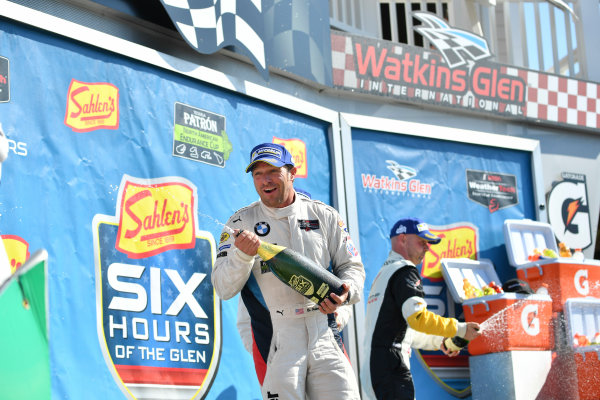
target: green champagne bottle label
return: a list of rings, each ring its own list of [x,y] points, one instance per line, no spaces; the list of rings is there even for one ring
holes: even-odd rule
[[[314,287],[312,282],[308,279],[303,276],[292,275],[289,281],[289,286],[298,292],[306,296],[311,296],[314,292]]]
[[[266,242],[262,242],[257,253],[265,262],[274,274],[284,283],[299,293],[316,303],[320,304],[329,294],[333,292],[340,296],[343,290],[341,280],[318,264],[306,257],[291,249]]]

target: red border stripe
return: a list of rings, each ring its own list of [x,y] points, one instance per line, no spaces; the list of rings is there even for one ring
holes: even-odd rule
[[[116,369],[120,377],[124,383],[141,384],[183,385],[190,386],[200,386],[203,382],[207,373],[206,369],[171,368],[143,366],[115,365]]]

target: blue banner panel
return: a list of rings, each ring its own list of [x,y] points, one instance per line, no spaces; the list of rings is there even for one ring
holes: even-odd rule
[[[201,385],[196,372],[216,366],[210,387],[207,378],[201,391],[193,390],[182,398],[231,399],[259,399],[260,391],[251,356],[245,351],[236,328],[237,298],[213,305],[209,274],[212,266],[211,236],[218,238],[229,215],[258,198],[250,175],[245,173],[251,149],[259,142],[283,142],[303,165],[304,176],[295,183],[314,197],[331,204],[331,164],[327,134],[329,124],[129,59],[79,44],[2,19],[0,27],[0,56],[10,63],[10,101],[0,103],[0,122],[10,142],[9,158],[3,165],[0,192],[1,234],[11,261],[16,268],[34,251],[44,247],[49,253],[48,282],[51,387],[53,399],[97,399],[144,398],[145,393],[133,391],[127,380],[142,369],[155,379],[170,371],[192,370],[190,387]],[[139,388],[150,383],[134,382]],[[168,389],[162,398],[171,398]]]
[[[432,246],[420,268],[429,309],[441,315],[463,319],[461,307],[453,302],[440,271],[440,259],[447,258],[491,259],[502,282],[516,276],[516,271],[508,263],[502,229],[504,219],[535,218],[531,163],[531,153],[523,151],[510,150],[362,129],[352,129],[352,139],[361,249],[366,271],[365,298],[375,277],[391,249],[389,236],[392,225],[400,218],[412,216],[421,218],[428,223],[431,231],[443,238],[442,242]],[[415,354],[412,358],[413,370],[417,398],[451,399],[459,396],[469,385],[467,358],[440,358],[437,354],[425,355]],[[453,368],[457,373],[443,374]]]

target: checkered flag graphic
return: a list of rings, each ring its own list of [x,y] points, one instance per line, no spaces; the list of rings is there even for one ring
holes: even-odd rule
[[[304,0],[300,1],[274,0],[272,6],[265,6],[265,39],[267,43],[269,64],[328,86],[332,86],[331,34],[330,34],[328,1],[319,0]]]
[[[261,0],[160,0],[169,16],[180,33],[189,44],[200,53],[211,54],[226,46],[234,46],[238,49],[244,50],[264,76],[268,75],[263,37],[264,24]]]
[[[449,67],[453,68],[468,64],[469,61],[475,61],[491,57],[491,53],[485,39],[472,33],[463,30],[450,27],[444,20],[431,13],[425,12],[414,12],[413,16],[421,21],[424,24],[413,28],[418,32],[428,39],[442,54]]]
[[[385,160],[389,165],[386,167],[393,172],[399,180],[405,180],[410,178],[416,175],[416,170],[407,166],[403,166],[392,160]]]

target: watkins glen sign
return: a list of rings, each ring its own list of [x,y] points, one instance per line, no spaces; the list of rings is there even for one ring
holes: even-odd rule
[[[181,177],[141,179],[124,175],[119,190],[116,216],[96,215],[93,221],[95,260],[97,327],[98,337],[105,361],[117,384],[129,399],[199,399],[204,397],[211,385],[219,363],[221,347],[221,324],[220,301],[214,292],[210,279],[215,256],[215,242],[210,232],[197,230],[197,189],[192,183]]]
[[[378,40],[332,31],[332,59],[334,87],[350,91],[390,97],[408,102],[425,104],[490,114],[511,119],[525,119],[597,130],[600,129],[600,84],[498,64],[491,61],[492,55],[485,39],[472,33],[449,26],[444,20],[429,12],[416,12],[412,15],[423,23],[413,28],[433,45],[431,50],[383,40]]]

